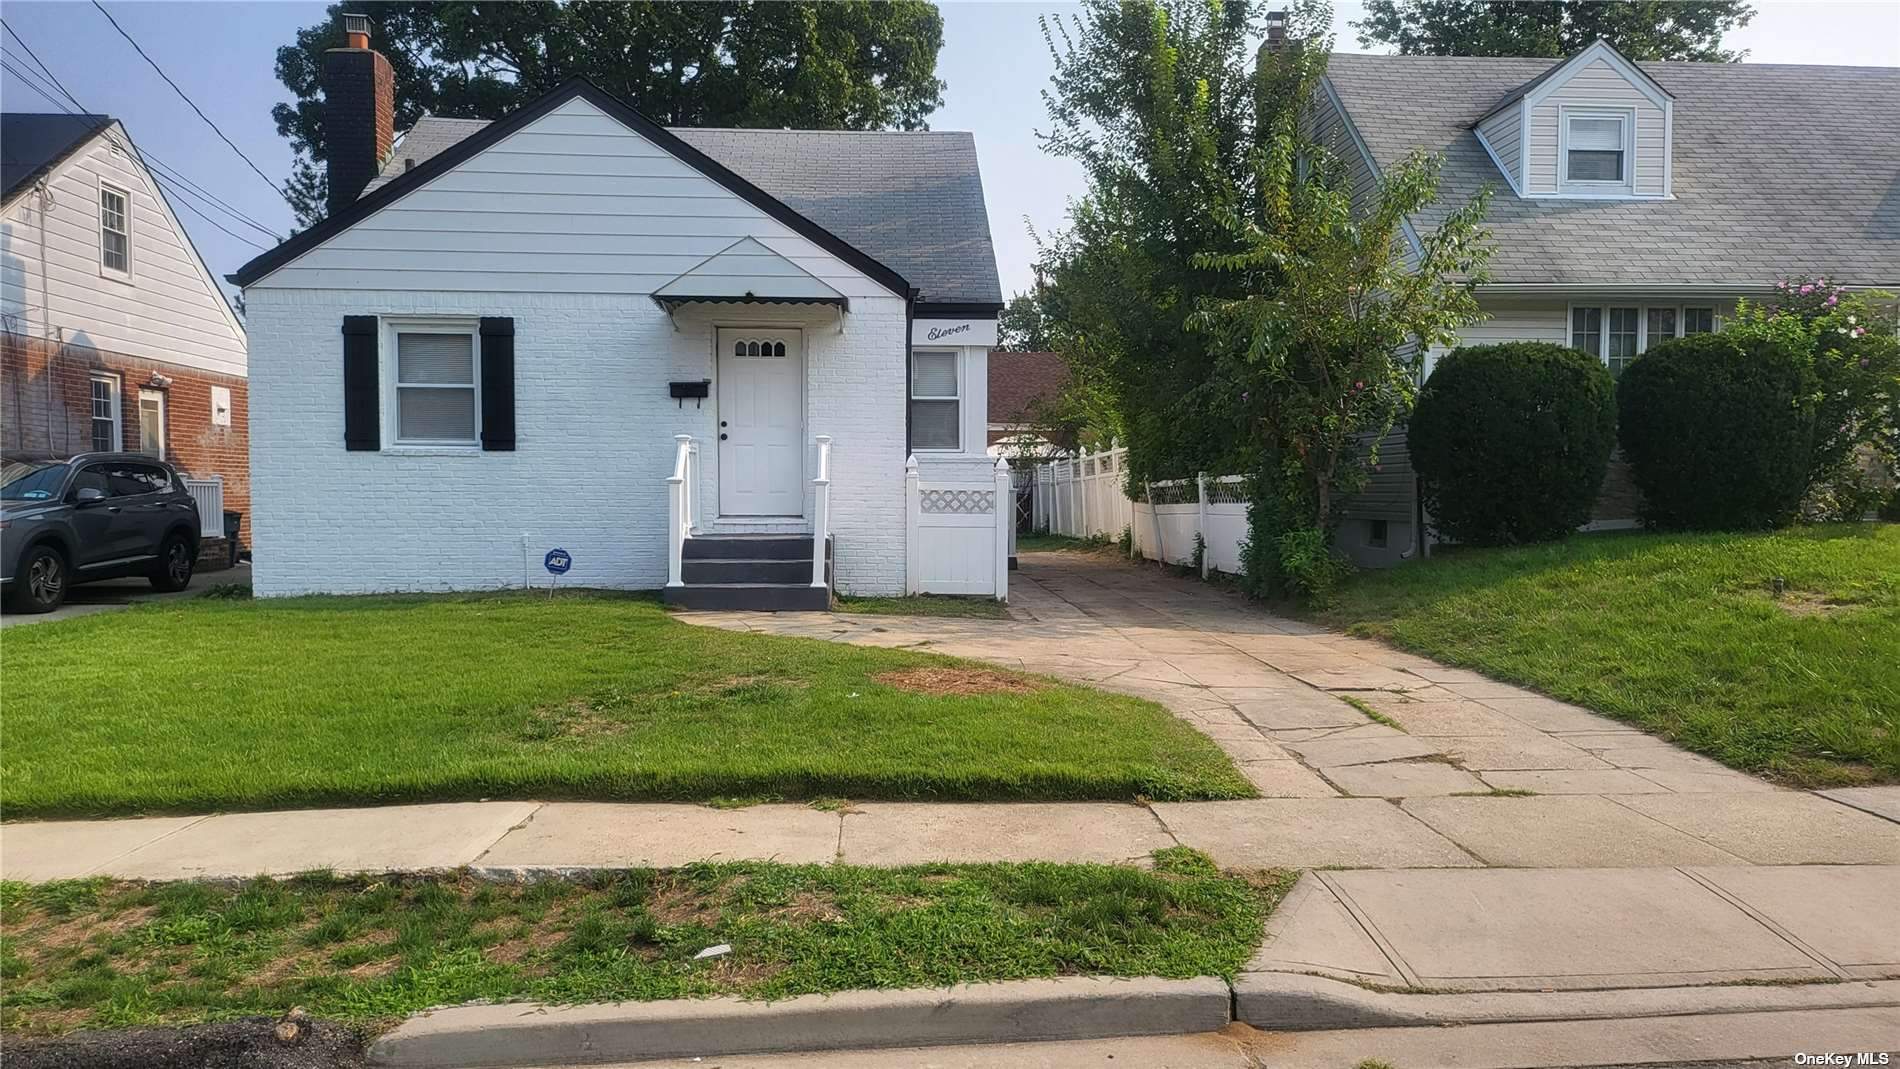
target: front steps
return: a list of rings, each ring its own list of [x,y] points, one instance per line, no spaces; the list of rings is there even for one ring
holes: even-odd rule
[[[811,585],[814,538],[809,535],[706,535],[687,539],[682,550],[682,586],[663,588],[663,603],[692,609],[770,611],[824,611],[830,608],[834,544],[827,538],[824,588]]]

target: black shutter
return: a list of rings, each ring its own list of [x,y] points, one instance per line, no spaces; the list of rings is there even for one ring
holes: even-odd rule
[[[507,317],[483,317],[480,322],[481,352],[480,382],[481,386],[481,431],[482,449],[489,451],[515,451],[514,319]]]
[[[353,451],[374,451],[380,449],[379,422],[377,316],[346,316],[343,321],[344,355],[344,409],[346,449]]]

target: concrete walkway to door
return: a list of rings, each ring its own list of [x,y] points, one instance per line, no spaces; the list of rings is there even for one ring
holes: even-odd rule
[[[1005,621],[817,614],[693,613],[681,618],[712,626],[963,656],[1151,698],[1193,723],[1220,744],[1264,796],[1258,801],[1158,804],[1152,808],[1183,841],[1194,841],[1226,865],[1414,865],[1449,839],[1479,865],[1567,868],[1759,864],[1900,864],[1900,786],[1817,793],[1782,789],[1582,708],[1386,647],[1266,613],[1228,592],[1098,553],[1027,553],[1012,580],[1012,619]],[[1350,859],[1310,849],[1320,839],[1354,841]],[[1369,718],[1353,701],[1375,710],[1397,727]]]

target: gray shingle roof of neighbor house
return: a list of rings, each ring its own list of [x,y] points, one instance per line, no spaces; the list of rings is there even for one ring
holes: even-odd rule
[[[0,116],[0,186],[5,200],[10,200],[35,178],[49,170],[90,139],[99,130],[113,121],[110,116],[90,114],[36,113],[7,113]]]
[[[1766,288],[1783,276],[1820,274],[1845,284],[1900,286],[1900,68],[1668,62],[1637,64],[1673,97],[1673,200],[1519,199],[1469,128],[1517,88],[1545,74],[1557,59],[1334,55],[1327,76],[1379,167],[1390,168],[1414,149],[1446,155],[1439,202],[1414,220],[1425,231],[1488,182],[1495,188],[1487,217],[1497,251],[1490,268],[1494,282],[1528,284],[1746,285]]]
[[[1002,299],[973,136],[969,132],[911,131],[826,131],[673,127],[670,132],[786,205],[905,277],[920,290],[920,302],[1000,306]],[[365,195],[485,127],[488,121],[425,116],[406,132],[380,174],[367,185]]]

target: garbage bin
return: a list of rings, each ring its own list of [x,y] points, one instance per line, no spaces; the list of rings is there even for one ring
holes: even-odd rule
[[[240,563],[240,551],[238,537],[241,527],[242,515],[240,511],[224,510],[223,515],[223,525],[224,535],[229,548],[229,566],[234,567]]]

